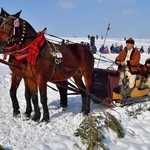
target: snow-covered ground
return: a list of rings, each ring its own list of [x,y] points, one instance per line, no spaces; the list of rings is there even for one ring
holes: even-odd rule
[[[81,107],[81,97],[78,95],[71,96],[73,95],[68,96],[68,103],[69,105],[67,111],[62,111],[61,108],[57,109],[56,108],[59,104],[59,93],[52,90],[53,89],[48,88],[48,105],[50,116],[50,122],[46,124],[47,123],[36,123],[30,120],[25,120],[23,114],[25,110],[26,105],[24,95],[24,86],[22,81],[17,94],[19,101],[21,114],[21,118],[13,118],[12,113],[12,107],[11,100],[9,94],[10,82],[11,84],[10,75],[10,71],[8,67],[0,63],[0,90],[1,88],[0,97],[0,145],[4,146],[6,150],[86,150],[86,145],[82,144],[79,137],[74,136],[75,131],[83,120],[84,116],[80,113]],[[108,138],[108,142],[105,143],[107,147],[111,150],[150,150],[150,143],[149,145],[150,138],[150,112],[146,108],[150,107],[150,103],[142,104],[137,104],[133,106],[120,108],[121,107],[117,107],[113,109],[103,108],[100,104],[96,104],[91,101],[91,114],[97,114],[102,111],[110,112],[112,114],[120,121],[125,131],[125,137],[122,139],[118,139],[114,133],[110,132],[106,137]],[[139,39],[135,39],[135,45],[138,47],[144,46],[145,52],[150,44],[150,40]],[[107,39],[105,44],[109,47],[112,44],[118,43],[118,45],[122,44],[125,45],[125,41],[122,39]],[[133,111],[139,107],[139,105],[143,105],[143,110],[135,117],[127,115],[127,112]],[[71,41],[76,42],[89,42],[88,38],[66,38]],[[111,67],[111,63],[101,61],[98,67],[103,68]],[[117,54],[103,54],[103,56],[114,61]],[[148,57],[149,59],[149,54],[145,53],[142,54],[141,63],[143,63]],[[97,50],[103,44],[103,40],[99,39],[96,42]],[[99,52],[94,56],[99,58]],[[98,61],[95,61],[95,67],[97,67]],[[50,83],[48,84],[54,87],[56,86]],[[113,66],[115,68],[117,67]]]

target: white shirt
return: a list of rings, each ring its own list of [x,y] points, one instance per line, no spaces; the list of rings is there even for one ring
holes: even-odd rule
[[[128,61],[130,61],[130,57],[133,50],[133,48],[129,50],[127,50],[127,54],[125,60],[125,65],[127,65],[127,62]],[[129,69],[128,66],[127,66],[126,67],[127,71]]]
[[[130,61],[130,57],[133,50],[134,49],[129,49],[131,50],[127,50],[127,54],[125,60],[125,65],[127,65],[127,61]]]

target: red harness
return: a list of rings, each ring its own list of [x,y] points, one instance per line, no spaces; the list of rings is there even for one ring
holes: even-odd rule
[[[20,59],[26,58],[29,64],[30,63],[31,65],[35,65],[37,57],[39,53],[39,49],[41,48],[45,41],[44,31],[40,31],[37,36],[35,40],[29,45],[21,49],[18,49],[17,45],[16,45],[9,47],[5,47],[5,50],[9,50],[14,49],[16,50],[12,52],[7,52],[4,54],[4,58],[8,55],[13,55],[15,56],[17,60],[22,60]]]

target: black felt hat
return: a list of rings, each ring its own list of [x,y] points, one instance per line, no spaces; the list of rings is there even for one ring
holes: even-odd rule
[[[130,38],[125,42],[128,43],[133,44],[133,46],[135,42],[134,41],[132,38]]]

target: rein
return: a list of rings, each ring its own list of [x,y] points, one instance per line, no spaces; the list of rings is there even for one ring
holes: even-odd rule
[[[1,59],[0,58],[0,63],[2,63],[9,66],[13,68],[15,68],[19,70],[21,70],[23,69],[19,66],[11,63],[3,60]]]

